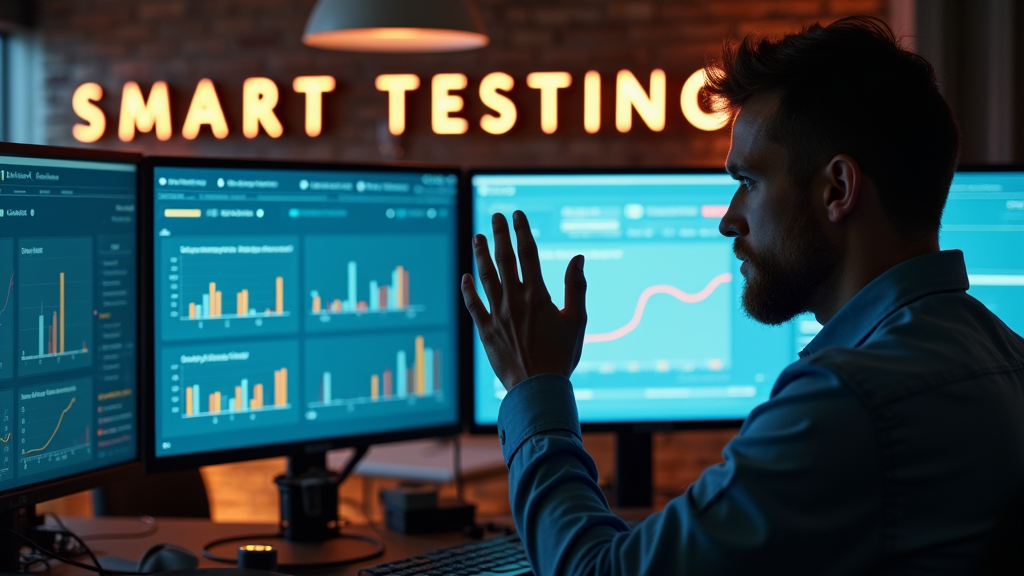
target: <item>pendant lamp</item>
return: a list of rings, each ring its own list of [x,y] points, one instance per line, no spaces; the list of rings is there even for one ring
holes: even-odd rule
[[[318,0],[308,20],[302,41],[307,46],[324,49],[358,52],[385,52],[396,53],[465,51],[486,46],[489,40],[485,33],[480,15],[470,0]]]

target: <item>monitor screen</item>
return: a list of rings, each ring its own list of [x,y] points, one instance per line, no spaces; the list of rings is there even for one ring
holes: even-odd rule
[[[52,485],[88,472],[137,459],[137,291],[136,242],[137,160],[111,161],[68,159],[69,152],[56,153],[44,147],[19,147],[25,154],[0,147],[0,439],[0,494]]]
[[[257,162],[150,159],[154,201],[154,450],[156,460],[206,454],[209,461],[228,461],[288,452],[290,445],[332,447],[419,435],[459,424],[458,351],[457,172],[450,170],[385,169]]]
[[[588,324],[582,357],[572,379],[581,421],[586,424],[662,422],[710,423],[742,420],[753,407],[767,399],[776,377],[820,327],[811,317],[781,327],[767,328],[746,317],[740,303],[742,280],[730,239],[719,234],[718,225],[738,185],[722,170],[696,173],[573,173],[547,174],[475,173],[472,177],[473,231],[491,237],[490,215],[499,211],[509,217],[518,208],[527,214],[537,241],[545,281],[555,303],[562,304],[564,271],[570,258],[582,252],[586,258]],[[505,389],[495,377],[477,337],[474,352],[474,418],[477,425],[494,425]]]
[[[983,303],[1012,329],[1019,334],[1024,334],[1024,171],[998,171],[982,169],[959,171],[954,178],[944,213],[939,245],[944,249],[961,249],[964,253],[971,287],[969,293]]]

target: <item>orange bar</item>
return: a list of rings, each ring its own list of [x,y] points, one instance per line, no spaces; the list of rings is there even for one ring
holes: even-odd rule
[[[62,271],[60,274],[60,289],[59,312],[60,316],[59,335],[59,349],[62,354],[65,350],[65,329],[64,331],[65,323],[65,275]]]
[[[223,314],[222,301],[222,292],[217,290],[216,295],[216,309],[217,317],[219,317]]]
[[[415,339],[415,394],[419,396],[425,396],[425,353],[424,338],[418,335]]]
[[[186,415],[193,415],[193,390],[191,386],[187,386],[186,389],[186,401],[185,399],[186,407]]]
[[[342,304],[340,300],[341,299],[335,299],[332,303],[331,309],[335,312],[340,312],[342,309]]]
[[[241,386],[235,386],[235,394],[234,411],[241,411],[242,407],[242,390]]]
[[[284,288],[283,277],[276,277],[276,313],[281,314],[284,312],[284,293],[283,295]]]
[[[262,408],[263,404],[263,384],[256,384],[253,389],[253,397],[250,402],[250,407],[253,409],[258,409]]]
[[[209,285],[209,307],[210,309],[206,311],[207,317],[211,318],[215,318],[217,309],[216,304],[216,283],[212,282]]]
[[[379,395],[379,375],[375,374],[371,376],[371,400],[377,400]]]
[[[242,315],[248,315],[249,307],[249,294],[248,289],[243,289],[242,294],[243,304],[243,308]]]
[[[236,295],[236,315],[240,316],[244,315],[243,310],[242,292],[238,292]]]
[[[321,308],[322,304],[320,295],[313,298],[312,312],[315,314],[321,312]]]
[[[383,375],[384,398],[390,398],[392,395],[392,374],[389,369],[385,369]]]
[[[404,289],[405,285],[404,278],[405,273],[403,266],[396,266],[397,286],[395,287],[396,293],[396,307],[400,309],[404,308]]]
[[[189,303],[189,318],[191,319],[195,319],[196,315],[196,305],[194,302],[190,302],[192,303]]]
[[[368,303],[364,301],[359,301],[356,306],[357,311],[367,311],[368,309]]]
[[[281,407],[287,405],[287,368],[282,368],[275,372],[275,398],[274,405]]]

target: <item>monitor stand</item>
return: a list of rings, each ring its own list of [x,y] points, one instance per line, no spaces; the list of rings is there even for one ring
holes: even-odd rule
[[[20,558],[20,550],[27,543],[12,535],[9,531],[31,538],[34,528],[43,522],[36,516],[34,504],[28,506],[0,512],[0,573],[15,573],[21,571]]]
[[[374,558],[383,553],[383,544],[375,539],[357,534],[343,533],[338,515],[339,487],[367,452],[369,446],[359,446],[341,472],[328,471],[326,452],[289,456],[286,473],[274,479],[280,493],[280,512],[277,534],[254,535],[226,538],[205,544],[202,556],[217,561],[236,564],[239,545],[256,544],[269,545],[277,550],[278,567],[281,571],[326,568]]]
[[[616,450],[615,506],[623,508],[637,507],[649,508],[652,504],[653,481],[652,436],[650,432],[623,431],[617,433]]]

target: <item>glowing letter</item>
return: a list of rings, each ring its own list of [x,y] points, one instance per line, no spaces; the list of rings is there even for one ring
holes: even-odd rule
[[[616,127],[619,132],[625,133],[630,131],[632,126],[632,112],[634,108],[652,131],[659,132],[663,130],[665,126],[666,94],[666,78],[664,70],[656,69],[651,72],[649,97],[634,75],[629,70],[620,70],[617,75],[616,98]]]
[[[229,132],[227,124],[214,86],[211,80],[204,78],[199,81],[193,96],[182,130],[182,136],[187,139],[192,140],[198,136],[202,124],[208,124],[216,138],[221,139],[226,138]]]
[[[496,112],[499,115],[486,114],[481,118],[480,123],[481,128],[488,133],[496,135],[507,133],[515,124],[517,117],[517,110],[515,104],[504,94],[497,92],[501,90],[507,92],[513,88],[514,80],[510,75],[500,72],[494,72],[484,77],[481,82],[479,91],[481,102],[486,106]]]
[[[279,138],[283,132],[283,128],[274,111],[279,99],[279,92],[276,83],[267,78],[255,77],[246,79],[243,84],[243,134],[249,139],[257,138],[261,126],[271,138]]]
[[[389,93],[389,130],[392,135],[400,135],[404,133],[406,124],[405,106],[406,102],[405,93],[419,88],[420,80],[418,76],[413,74],[382,74],[377,77],[375,82],[376,88],[380,91],[385,91]]]
[[[552,134],[557,130],[558,122],[558,106],[557,93],[558,89],[570,87],[572,80],[571,75],[567,72],[536,72],[527,75],[527,85],[531,88],[540,90],[541,96],[541,129],[546,134]]]
[[[590,134],[596,133],[600,130],[601,122],[601,115],[600,111],[601,101],[601,81],[600,74],[596,71],[591,70],[586,73],[584,80],[584,127],[586,132]]]
[[[462,118],[454,118],[449,115],[454,112],[460,112],[463,108],[464,102],[462,96],[449,94],[451,90],[463,90],[468,84],[467,76],[459,73],[434,74],[432,81],[432,123],[433,131],[437,134],[445,134],[450,135],[467,133],[468,127],[468,121]]]
[[[93,143],[103,136],[106,126],[106,119],[104,113],[94,102],[99,101],[103,95],[102,87],[98,84],[90,82],[82,84],[74,91],[72,99],[72,108],[76,115],[86,122],[86,124],[76,123],[72,129],[72,136],[81,143]]]
[[[336,84],[335,77],[323,75],[325,76],[300,76],[295,78],[293,82],[293,88],[295,92],[305,94],[306,98],[305,127],[306,134],[310,137],[318,137],[322,131],[322,94],[334,91]]]
[[[708,131],[718,130],[726,126],[729,120],[729,115],[725,113],[710,114],[701,109],[699,104],[700,90],[705,84],[706,78],[703,68],[695,72],[687,79],[682,88],[680,99],[681,108],[685,118],[695,127],[701,130]]]
[[[125,142],[134,140],[136,128],[140,132],[147,133],[156,128],[156,136],[159,141],[168,141],[172,134],[168,87],[166,82],[159,81],[153,84],[150,92],[148,101],[144,99],[139,84],[132,82],[125,83],[122,94],[118,134],[120,139]]]

